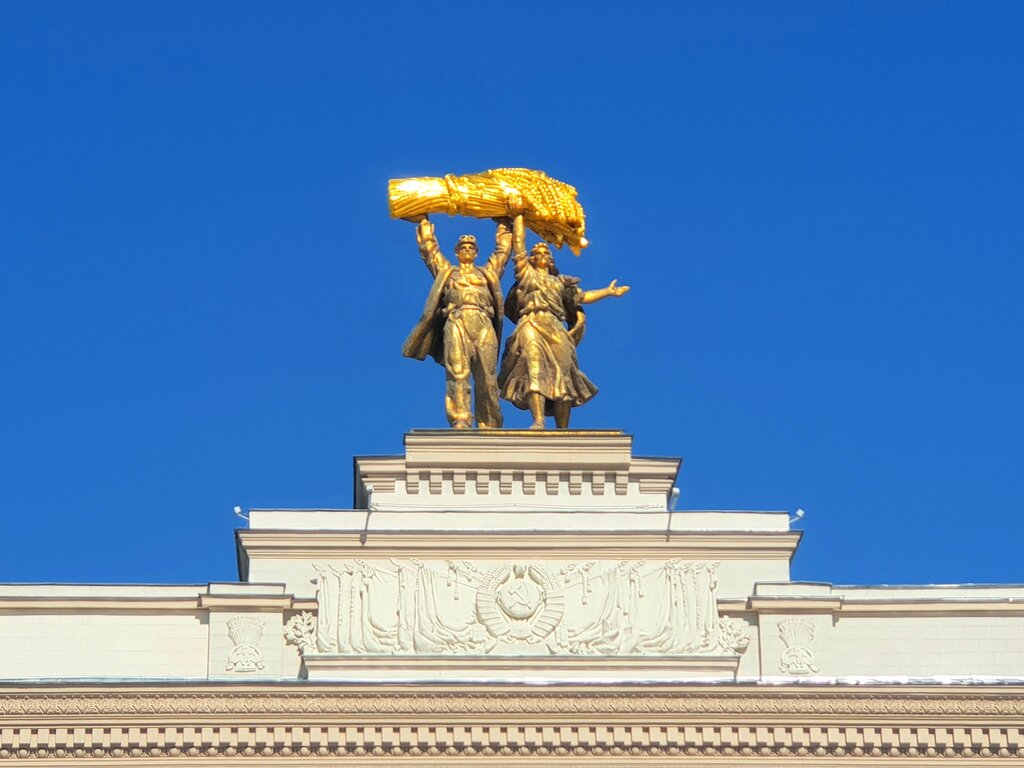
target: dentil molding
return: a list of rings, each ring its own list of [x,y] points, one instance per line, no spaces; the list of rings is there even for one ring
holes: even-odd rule
[[[188,687],[123,686],[118,690],[70,690],[59,685],[0,690],[0,760],[33,759],[37,765],[148,763],[172,757],[214,765],[228,757],[253,757],[255,764],[275,764],[273,760],[306,758],[327,764],[373,757],[375,765],[409,758],[472,761],[503,758],[540,760],[554,756],[594,757],[604,765],[627,765],[640,758],[649,763],[732,764],[771,758],[774,764],[816,765],[824,758],[883,760],[911,758],[920,765],[966,757],[1002,759],[1008,765],[1024,758],[1024,686],[859,687],[856,691],[815,690],[794,686],[768,690],[751,685],[626,692],[587,686],[540,691],[524,686],[491,686],[489,690],[409,690],[405,687],[324,685],[305,692],[302,685],[240,684]]]

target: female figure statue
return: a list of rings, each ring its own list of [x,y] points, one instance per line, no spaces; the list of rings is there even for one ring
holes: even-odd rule
[[[544,429],[546,415],[554,415],[556,428],[568,428],[571,409],[588,401],[597,393],[597,388],[578,367],[576,348],[582,338],[585,325],[584,305],[612,296],[621,296],[630,290],[628,286],[617,286],[615,279],[606,288],[588,291],[580,290],[578,278],[561,275],[555,266],[549,245],[539,242],[527,255],[522,215],[515,217],[513,228],[513,244],[516,281],[505,300],[505,315],[517,325],[506,343],[498,379],[501,397],[521,409],[529,410],[533,418],[532,429]]]

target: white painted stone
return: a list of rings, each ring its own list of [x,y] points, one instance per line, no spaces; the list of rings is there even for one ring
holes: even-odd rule
[[[498,509],[482,510],[428,510],[402,511],[382,509],[365,510],[250,510],[249,530],[328,531],[417,531],[450,530],[493,532],[508,531],[639,531],[684,533],[706,531],[789,532],[789,514],[780,512],[718,511],[632,511],[579,509],[576,504],[570,511],[545,507],[529,511],[518,510],[510,503]]]
[[[561,657],[543,656],[489,656],[483,659],[474,657],[381,656],[318,655],[306,658],[308,679],[317,681],[340,680],[363,682],[386,681],[519,681],[539,683],[578,682],[582,681],[608,683],[649,681],[730,682],[736,679],[738,657],[676,656]]]
[[[207,676],[207,629],[201,612],[135,612],[113,615],[106,613],[61,609],[53,612],[0,611],[0,679],[103,678],[202,679]]]
[[[357,458],[355,510],[253,510],[238,538],[242,581],[201,585],[0,585],[0,679],[298,679],[405,680],[642,681],[759,679],[764,681],[1011,680],[1024,676],[1024,585],[932,585],[852,586],[790,581],[789,562],[799,538],[785,512],[667,511],[679,460],[632,457],[630,436],[615,432],[518,433],[411,432],[403,456]]]

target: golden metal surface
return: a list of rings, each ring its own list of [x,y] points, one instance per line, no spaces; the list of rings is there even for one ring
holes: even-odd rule
[[[558,429],[568,428],[571,409],[585,403],[597,393],[597,388],[579,368],[576,349],[582,338],[585,325],[584,305],[612,296],[619,297],[629,291],[629,286],[618,286],[614,280],[605,288],[587,291],[579,289],[579,279],[560,274],[555,265],[550,249],[543,243],[537,244],[528,255],[526,250],[523,217],[519,216],[514,220],[513,243],[516,281],[505,300],[505,316],[518,324],[506,343],[497,384],[502,398],[521,409],[529,410],[534,419],[531,429],[545,429],[545,415],[553,415]]]
[[[403,355],[422,360],[429,355],[446,368],[445,411],[451,427],[461,430],[475,425],[481,429],[499,429],[504,425],[498,396],[533,415],[532,430],[545,429],[545,415],[554,416],[556,428],[567,429],[572,408],[586,403],[598,390],[579,368],[576,352],[587,324],[583,306],[630,291],[613,280],[606,288],[582,290],[578,278],[560,275],[548,244],[566,245],[576,254],[586,245],[584,211],[576,199],[577,189],[540,171],[520,168],[502,168],[464,176],[422,177],[389,180],[388,192],[390,215],[416,223],[419,251],[434,280],[421,317],[403,346]],[[475,237],[463,234],[456,243],[454,263],[442,256],[429,215],[433,213],[493,218],[497,223],[495,251],[482,268],[474,265],[478,250]],[[501,277],[514,249],[516,281],[506,297],[502,298]],[[498,374],[497,365],[503,315],[517,324],[506,345]],[[545,240],[527,252],[525,238],[527,226]]]
[[[507,219],[498,220],[495,250],[482,268],[475,265],[477,250],[475,238],[461,237],[456,246],[457,264],[451,262],[441,254],[432,223],[425,216],[418,222],[416,238],[423,261],[435,279],[420,320],[409,335],[403,347],[404,356],[422,360],[429,355],[446,368],[445,410],[450,425],[458,430],[472,427],[474,416],[479,427],[501,428],[503,421],[498,398],[496,371],[503,311],[500,281],[511,251],[511,226]],[[474,402],[471,410],[471,387]]]
[[[548,242],[560,248],[565,243],[576,255],[587,246],[584,210],[577,200],[577,190],[572,186],[550,177],[542,171],[520,168],[501,168],[462,176],[424,177],[389,180],[388,191],[390,215],[395,218],[409,218],[438,213],[484,218],[523,215],[527,227]]]

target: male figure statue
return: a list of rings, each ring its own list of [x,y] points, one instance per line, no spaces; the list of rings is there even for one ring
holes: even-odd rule
[[[446,368],[445,410],[449,423],[455,430],[472,427],[474,413],[470,406],[471,377],[474,392],[476,424],[481,428],[501,428],[503,421],[499,403],[496,376],[503,307],[500,281],[512,250],[512,227],[509,219],[497,219],[496,248],[483,267],[474,265],[478,252],[475,236],[461,235],[455,246],[456,263],[449,262],[442,254],[436,240],[433,223],[424,215],[409,220],[417,222],[417,241],[422,258],[435,279],[427,299],[422,317],[405,342],[402,354],[422,361],[428,354]]]

